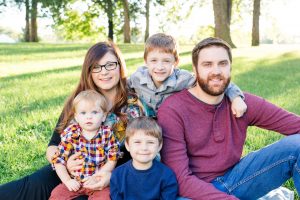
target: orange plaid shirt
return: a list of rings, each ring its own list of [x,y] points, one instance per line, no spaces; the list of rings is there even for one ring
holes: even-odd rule
[[[108,160],[116,161],[119,156],[120,156],[119,143],[116,139],[112,131],[109,127],[105,126],[101,126],[96,136],[90,140],[85,139],[81,134],[82,130],[78,124],[72,124],[65,129],[61,135],[61,141],[58,147],[58,150],[55,154],[52,159],[52,164],[59,163],[65,165],[69,157],[73,154],[77,152],[81,152],[81,156],[84,160],[81,170],[78,170],[75,178],[79,181],[87,177],[92,175],[103,166],[106,162]]]

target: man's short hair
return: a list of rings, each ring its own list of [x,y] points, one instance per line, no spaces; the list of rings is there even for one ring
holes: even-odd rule
[[[132,136],[139,130],[143,131],[146,135],[152,136],[158,139],[160,145],[162,142],[162,132],[161,128],[154,119],[145,116],[141,116],[141,117],[134,118],[133,120],[128,123],[126,130],[126,142],[128,143],[131,136]]]
[[[177,61],[179,60],[179,56],[177,51],[178,47],[177,48],[176,40],[170,35],[169,35],[162,33],[158,33],[153,35],[146,40],[144,52],[144,58],[146,61],[149,52],[153,51],[154,50],[158,50],[167,53],[171,53],[175,57],[175,61]]]
[[[199,42],[194,48],[192,52],[192,58],[193,66],[197,67],[198,63],[199,54],[202,49],[213,46],[223,47],[227,52],[229,57],[230,62],[232,63],[232,58],[231,47],[228,43],[223,40],[219,38],[209,37]]]

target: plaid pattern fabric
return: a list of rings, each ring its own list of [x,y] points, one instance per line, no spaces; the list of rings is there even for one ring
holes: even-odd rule
[[[127,121],[128,121],[143,115],[143,113],[142,109],[139,105],[138,103],[138,99],[131,96],[128,96],[127,105],[123,107],[122,107],[121,111],[122,115],[126,116],[126,121],[120,119],[117,115],[113,113],[109,113],[105,120],[104,125],[111,127],[117,139],[120,143],[121,146],[124,146],[125,136],[125,130],[127,126]]]
[[[58,151],[57,151],[52,159],[52,164],[59,163],[65,165],[69,157],[76,152],[81,152],[81,156],[84,160],[81,170],[77,171],[76,178],[79,181],[93,174],[103,166],[106,162],[108,160],[116,161],[120,154],[119,148],[119,144],[110,128],[105,126],[101,126],[96,136],[90,140],[86,140],[81,134],[82,130],[78,124],[73,124],[68,126],[61,135],[61,142],[58,147]]]

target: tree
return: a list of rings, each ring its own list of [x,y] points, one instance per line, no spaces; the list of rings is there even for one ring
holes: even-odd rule
[[[38,1],[36,0],[31,0],[31,10],[30,14],[31,19],[31,23],[30,26],[31,24],[30,40],[32,42],[38,42],[37,24],[37,13],[38,15],[37,7]]]
[[[122,0],[123,7],[124,13],[124,43],[130,43],[131,41],[131,36],[130,19],[130,14],[128,0]]]
[[[29,0],[25,0],[25,25],[24,40],[27,42],[31,41],[30,40],[30,11]]]
[[[146,0],[145,9],[146,25],[145,34],[144,41],[146,41],[148,39],[149,35],[149,30],[150,22],[149,18],[150,12],[150,6],[151,0]],[[165,4],[165,0],[156,0],[152,3],[154,3],[154,5],[163,5]]]
[[[258,46],[259,44],[259,24],[260,8],[260,0],[254,0],[253,7],[253,15],[252,32],[252,46]]]
[[[145,35],[144,40],[146,43],[147,38],[148,40],[149,34],[149,16],[150,4],[150,0],[146,0],[145,9],[146,13],[145,11],[146,22]]]
[[[218,37],[224,40],[233,48],[237,47],[233,44],[233,43],[231,39],[230,32],[231,11],[232,9],[232,0],[213,0],[214,19],[215,21],[215,37]]]

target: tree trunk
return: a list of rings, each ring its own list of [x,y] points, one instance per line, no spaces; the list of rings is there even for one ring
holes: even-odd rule
[[[37,0],[32,0],[31,15],[31,42],[38,42],[37,25]]]
[[[131,41],[131,35],[130,24],[129,9],[128,0],[123,0],[124,17],[124,43],[130,43]]]
[[[258,46],[259,44],[259,24],[260,8],[260,0],[254,0],[253,9],[253,16],[252,33],[252,46]]]
[[[146,7],[145,5],[146,11],[146,25],[145,36],[144,41],[146,41],[148,39],[149,35],[149,14],[150,4],[150,0],[146,0]]]
[[[114,27],[113,20],[113,4],[112,0],[108,0],[107,9],[108,25],[109,30],[108,31],[108,38],[112,40],[113,41],[114,34],[113,25]]]
[[[233,43],[231,39],[230,32],[230,26],[231,10],[232,0],[213,0],[214,19],[215,21],[215,36],[224,40],[233,48],[237,47],[233,44]]]
[[[25,0],[25,10],[26,8],[25,19],[26,23],[25,28],[24,38],[25,42],[30,42],[30,20],[29,22],[30,15],[30,11],[29,0]]]

